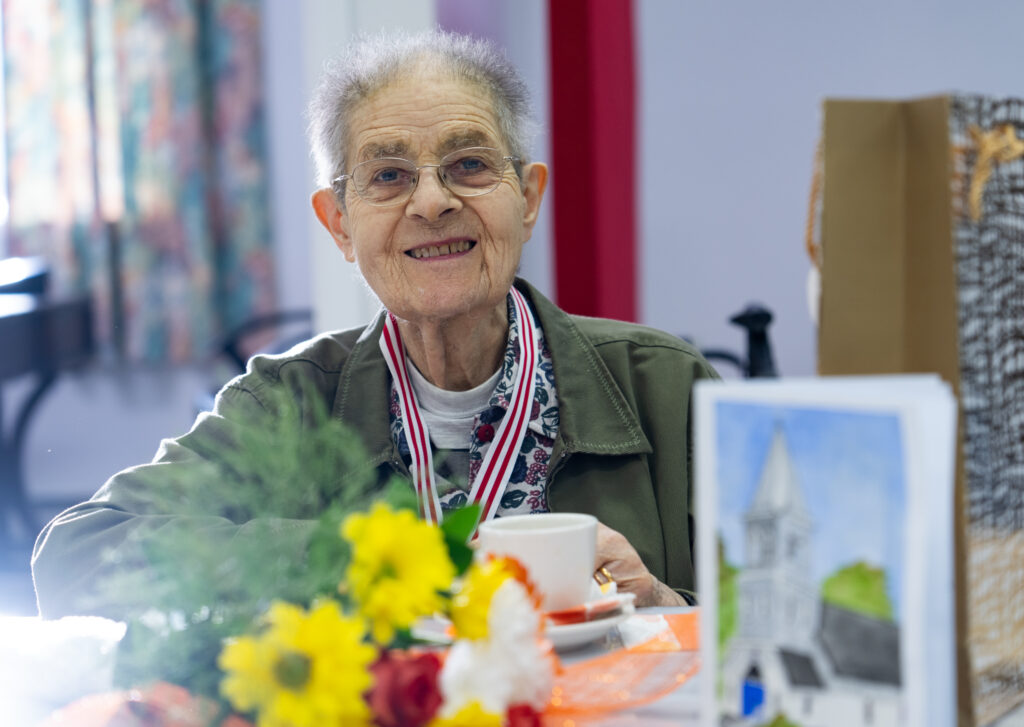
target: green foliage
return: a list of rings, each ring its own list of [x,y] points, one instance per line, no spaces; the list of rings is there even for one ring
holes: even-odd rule
[[[841,568],[823,582],[822,589],[822,597],[824,601],[833,605],[887,621],[893,621],[893,609],[886,590],[886,572],[882,569],[861,561]]]
[[[772,721],[766,724],[765,727],[802,727],[797,723],[792,721],[783,713],[778,713],[772,720]]]
[[[322,595],[345,599],[337,590],[350,558],[348,545],[340,536],[341,523],[352,511],[365,509],[373,498],[382,498],[399,507],[417,506],[409,483],[397,479],[380,487],[376,467],[365,465],[370,459],[357,435],[332,417],[314,397],[286,396],[267,415],[248,421],[207,420],[205,441],[217,441],[217,446],[184,464],[157,468],[149,487],[153,491],[148,510],[162,514],[134,520],[138,525],[113,557],[117,575],[100,584],[98,604],[113,604],[130,629],[118,653],[117,681],[126,686],[161,679],[180,684],[198,694],[216,697],[219,678],[215,663],[224,639],[252,630],[253,622],[275,598],[307,606]]]
[[[718,540],[718,581],[719,601],[718,624],[718,641],[719,653],[724,653],[725,648],[735,632],[738,620],[738,582],[739,569],[725,560],[725,553],[724,542],[719,535]]]
[[[457,575],[462,575],[469,567],[473,558],[473,550],[469,547],[468,542],[476,528],[482,510],[478,504],[472,504],[446,516],[442,523],[441,528],[452,562],[455,566]]]

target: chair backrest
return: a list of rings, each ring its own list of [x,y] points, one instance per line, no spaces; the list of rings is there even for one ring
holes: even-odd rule
[[[745,378],[773,378],[778,376],[774,361],[768,333],[768,328],[773,318],[771,311],[765,307],[758,304],[749,304],[746,308],[730,318],[730,322],[747,330],[747,349],[745,357],[733,352],[722,349],[710,348],[702,350],[702,354],[710,361],[724,361],[737,368]]]

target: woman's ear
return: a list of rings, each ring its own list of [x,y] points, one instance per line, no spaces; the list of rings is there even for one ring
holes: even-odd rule
[[[331,235],[337,246],[342,252],[346,260],[350,262],[355,262],[354,249],[348,231],[348,221],[345,213],[337,199],[335,192],[329,188],[322,188],[313,193],[311,201],[313,208],[318,219]]]
[[[548,166],[541,162],[534,162],[524,167],[523,190],[525,201],[523,222],[527,229],[531,231],[537,219],[546,188],[548,177]]]

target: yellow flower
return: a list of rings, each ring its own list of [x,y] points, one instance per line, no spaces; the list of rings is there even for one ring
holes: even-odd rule
[[[494,594],[505,581],[514,576],[514,571],[511,563],[504,558],[488,559],[484,564],[475,563],[469,568],[452,600],[451,618],[455,631],[456,638],[475,640],[488,638],[488,616]]]
[[[346,573],[346,580],[360,612],[370,623],[373,637],[379,644],[386,645],[394,638],[395,630],[408,628],[419,618],[440,610],[444,604],[440,592],[449,589],[456,574],[440,529],[420,520],[409,510],[394,510],[379,502],[368,514],[353,514],[342,524],[341,535],[353,545],[352,559]]]
[[[428,727],[501,727],[504,721],[501,715],[486,711],[478,701],[472,701],[465,705],[455,714],[449,717],[441,718],[436,718],[429,723]]]
[[[273,665],[276,657],[276,650],[268,641],[246,636],[229,641],[222,650],[218,662],[219,667],[228,674],[221,683],[221,692],[239,711],[248,712],[261,706],[274,689]]]
[[[241,637],[227,643],[221,653],[218,664],[226,673],[221,685],[221,692],[236,708],[244,712],[258,711],[258,727],[318,727],[325,724],[368,725],[372,717],[363,696],[373,682],[368,668],[376,657],[376,649],[362,641],[366,631],[360,620],[344,616],[336,602],[328,600],[315,604],[308,613],[302,608],[282,602],[274,602],[266,617],[267,629],[257,637]]]

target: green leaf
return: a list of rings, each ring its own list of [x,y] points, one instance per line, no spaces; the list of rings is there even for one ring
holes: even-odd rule
[[[449,513],[444,517],[441,527],[446,539],[451,539],[465,544],[473,534],[480,516],[481,509],[479,504],[475,503]]]
[[[473,504],[446,514],[441,522],[441,530],[444,534],[444,540],[451,540],[465,544],[469,542],[480,518],[480,506],[474,502]]]
[[[413,637],[411,631],[408,629],[396,629],[394,637],[390,645],[390,648],[407,649],[420,643],[418,640]]]
[[[458,576],[462,576],[472,563],[474,551],[467,544],[476,528],[482,508],[477,504],[472,504],[451,512],[445,516],[440,527],[448,550],[450,559],[455,567]]]
[[[457,540],[453,540],[446,536],[445,542],[448,547],[449,556],[456,569],[457,576],[463,575],[472,563],[474,552],[466,543]]]

